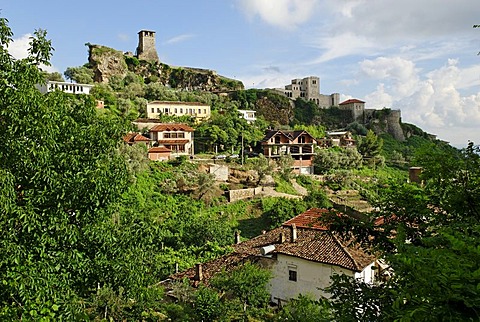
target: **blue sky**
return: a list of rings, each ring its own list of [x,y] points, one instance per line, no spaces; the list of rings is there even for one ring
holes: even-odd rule
[[[459,148],[470,140],[480,144],[480,55],[480,29],[471,28],[475,24],[480,24],[480,2],[476,0],[240,0],[112,1],[108,0],[68,2],[55,0],[43,1],[8,0],[0,6],[0,15],[10,21],[15,41],[10,47],[11,53],[18,58],[24,57],[28,45],[28,38],[36,28],[46,29],[55,49],[52,61],[52,69],[63,73],[66,68],[85,64],[88,59],[86,43],[100,44],[124,51],[135,51],[138,41],[137,32],[143,29],[156,31],[157,50],[161,60],[170,65],[206,68],[216,70],[219,74],[243,81],[246,87],[264,88],[283,87],[294,78],[320,76],[322,94],[341,93],[342,99],[357,98],[365,101],[368,108],[387,108],[401,109],[403,122],[412,123]]]

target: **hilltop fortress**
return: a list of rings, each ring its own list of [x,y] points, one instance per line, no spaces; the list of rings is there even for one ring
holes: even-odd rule
[[[236,90],[244,89],[243,83],[237,80],[228,78],[217,74],[215,70],[187,67],[171,66],[161,62],[156,49],[155,31],[149,30],[142,30],[138,32],[138,45],[136,49],[135,54],[130,51],[124,52],[105,46],[87,43],[89,49],[88,66],[93,70],[94,76],[94,81],[98,83],[108,83],[112,77],[117,77],[124,78],[128,72],[132,72],[142,77],[145,83],[158,83],[175,89],[192,91],[195,90],[215,92],[226,92]]]
[[[364,125],[368,125],[378,133],[386,132],[390,134],[396,139],[400,141],[406,140],[401,125],[401,111],[388,109],[365,109],[365,102],[357,99],[350,99],[340,103],[340,94],[336,93],[325,95],[320,93],[320,78],[315,76],[310,76],[302,79],[293,79],[290,84],[286,85],[283,89],[279,88],[273,89],[293,100],[300,97],[305,100],[313,102],[321,108],[329,108],[336,107],[342,110],[349,111],[350,117],[349,122],[357,122]]]

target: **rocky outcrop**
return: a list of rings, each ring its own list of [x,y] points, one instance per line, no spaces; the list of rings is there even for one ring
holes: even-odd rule
[[[140,60],[131,54],[126,54],[108,47],[97,45],[88,44],[89,48],[89,65],[94,73],[94,81],[101,83],[108,83],[111,78],[115,76],[124,78],[128,71],[132,72],[140,76],[144,79],[145,83],[158,82],[165,86],[181,90],[192,91],[228,92],[228,91],[244,89],[243,83],[239,81],[227,78],[219,75],[214,70],[185,67],[174,67],[155,61]]]
[[[365,109],[365,124],[370,128],[377,134],[388,133],[394,138],[399,141],[405,141],[405,136],[401,126],[401,111],[399,110],[382,109],[382,110]]]
[[[94,75],[94,81],[100,83],[108,83],[109,79],[113,76],[119,76],[123,78],[127,74],[128,69],[123,53],[120,51],[115,50],[111,48],[99,45],[93,45],[89,44],[89,66],[93,69]]]

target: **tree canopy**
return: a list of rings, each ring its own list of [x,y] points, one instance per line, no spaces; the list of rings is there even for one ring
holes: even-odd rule
[[[109,208],[118,198],[124,188],[127,177],[125,162],[116,149],[123,132],[122,128],[113,119],[97,115],[94,106],[94,101],[86,96],[74,98],[68,94],[56,92],[43,95],[36,88],[36,84],[45,82],[44,75],[39,68],[39,64],[48,65],[52,48],[44,30],[37,30],[31,39],[28,58],[17,60],[10,56],[7,49],[13,35],[5,18],[0,18],[0,68],[3,80],[0,84],[0,130],[3,136],[0,145],[0,226],[3,235],[0,241],[0,273],[2,284],[0,291],[0,316],[4,319],[19,319],[36,320],[46,317],[58,319],[80,319],[83,313],[80,299],[95,290],[97,286],[110,282],[102,264],[104,260],[103,249],[112,242],[110,234],[104,234],[105,219],[110,217]]]
[[[393,274],[378,285],[367,285],[360,282],[353,282],[339,276],[331,288],[335,309],[342,321],[368,320],[387,321],[397,320],[402,321],[455,321],[478,320],[480,316],[480,274],[480,238],[480,161],[479,148],[471,143],[462,153],[431,153],[431,151],[418,155],[418,164],[424,168],[422,175],[424,186],[411,183],[391,186],[385,189],[376,211],[368,221],[347,220],[334,218],[339,224],[333,224],[340,233],[356,235],[359,244],[378,253]]]

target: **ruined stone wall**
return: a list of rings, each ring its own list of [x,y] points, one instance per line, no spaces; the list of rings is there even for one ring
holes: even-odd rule
[[[363,118],[364,124],[368,124],[377,134],[388,133],[398,141],[404,141],[405,137],[403,131],[401,127],[401,110],[395,110],[385,109],[381,110],[369,109],[365,109]]]
[[[263,190],[263,188],[262,187],[259,187],[255,188],[242,189],[234,190],[230,190],[228,194],[230,203],[231,202],[252,198],[256,195],[260,194]]]

